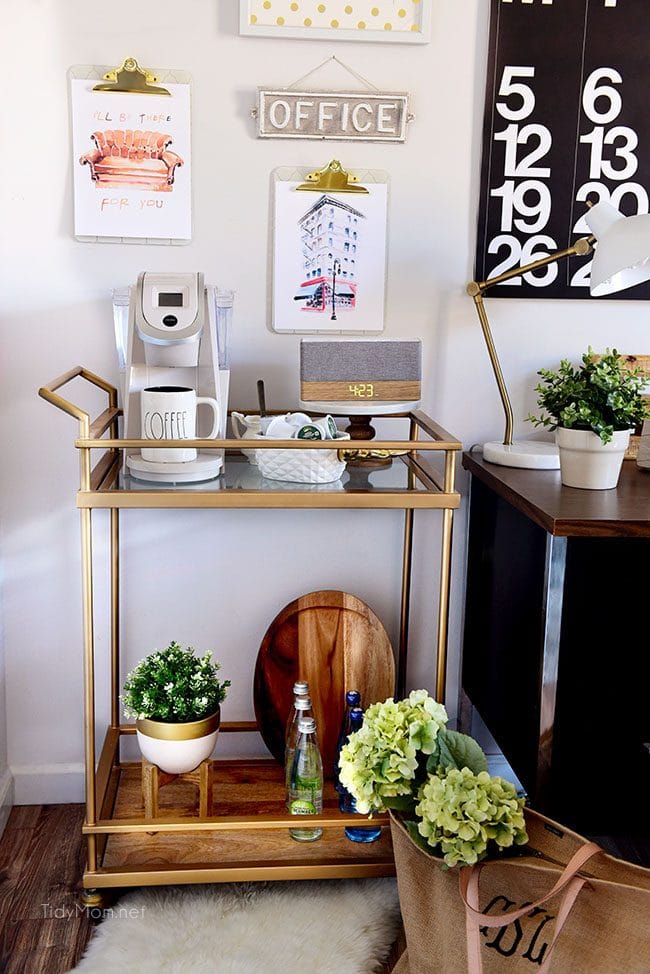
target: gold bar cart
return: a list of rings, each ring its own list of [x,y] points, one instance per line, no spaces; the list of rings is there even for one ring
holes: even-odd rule
[[[140,763],[121,761],[120,739],[135,733],[134,726],[119,723],[120,664],[120,510],[163,508],[306,508],[403,509],[404,524],[399,647],[397,665],[397,694],[405,693],[414,513],[417,509],[440,511],[440,576],[436,645],[436,698],[444,701],[453,513],[461,501],[455,486],[456,459],[462,444],[421,411],[397,414],[409,438],[346,442],[346,450],[392,450],[392,462],[361,482],[349,470],[336,490],[299,484],[272,489],[267,480],[243,489],[233,482],[244,464],[250,478],[254,470],[240,452],[242,448],[332,449],[328,441],[256,441],[230,440],[156,441],[156,447],[179,446],[226,450],[223,474],[197,490],[132,480],[122,472],[122,451],[154,444],[150,441],[119,439],[117,388],[83,367],[76,367],[39,389],[40,396],[79,421],[80,488],[76,496],[81,519],[84,654],[85,776],[87,863],[83,878],[86,903],[96,905],[101,888],[250,880],[369,877],[395,874],[389,828],[383,828],[380,840],[367,846],[345,840],[343,826],[360,824],[357,816],[340,814],[334,787],[326,785],[323,813],[309,822],[324,828],[322,839],[308,848],[288,838],[287,827],[296,822],[284,812],[284,770],[273,761],[261,759],[215,761],[218,792],[212,817],[194,815],[192,786],[184,796],[181,788],[164,817],[146,820],[142,801]],[[95,629],[93,607],[93,509],[110,510],[111,662],[111,720],[96,762],[95,675]],[[96,419],[56,391],[78,377],[106,392],[107,406]],[[221,732],[256,731],[256,721],[222,722]],[[378,816],[376,822],[386,825],[385,816]],[[93,451],[102,451],[93,465]]]

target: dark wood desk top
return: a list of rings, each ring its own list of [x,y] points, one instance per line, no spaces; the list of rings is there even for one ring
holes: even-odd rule
[[[634,461],[624,461],[618,488],[610,490],[588,490],[565,487],[561,484],[559,471],[516,469],[485,462],[481,454],[465,452],[462,457],[463,467],[501,497],[552,535],[572,537],[627,537],[650,538],[650,471],[640,470]]]

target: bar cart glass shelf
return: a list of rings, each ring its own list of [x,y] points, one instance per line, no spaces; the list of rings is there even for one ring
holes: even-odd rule
[[[241,449],[266,448],[260,441],[225,440],[157,441],[160,447],[179,446],[225,450],[224,472],[216,480],[175,486],[136,480],[122,473],[123,450],[152,446],[152,441],[119,439],[117,391],[109,382],[79,366],[38,390],[40,396],[79,421],[80,485],[76,500],[81,516],[83,621],[84,625],[84,731],[87,864],[82,881],[89,902],[100,888],[250,880],[369,877],[395,874],[390,835],[385,815],[374,820],[383,825],[381,840],[371,844],[352,843],[344,837],[344,825],[359,825],[359,816],[340,814],[334,786],[326,782],[323,811],[310,824],[323,826],[323,838],[314,844],[295,843],[286,830],[296,820],[284,812],[284,771],[272,759],[216,760],[212,816],[196,815],[193,784],[182,782],[160,792],[160,818],[144,818],[140,763],[121,761],[120,740],[135,733],[135,726],[120,723],[120,510],[164,508],[263,508],[400,509],[404,511],[400,631],[397,665],[397,695],[405,691],[414,510],[440,511],[440,567],[436,645],[436,697],[444,701],[453,512],[461,500],[455,486],[456,459],[462,444],[420,411],[396,414],[388,420],[409,433],[399,439],[345,442],[346,451],[389,450],[393,462],[373,469],[349,464],[341,479],[332,484],[307,485],[267,480],[241,454]],[[95,623],[93,611],[93,509],[110,511],[111,719],[96,763],[95,676]],[[96,419],[56,391],[78,377],[106,392],[108,405]],[[221,732],[257,731],[256,721],[221,722]],[[285,441],[286,449],[331,449],[331,442]]]

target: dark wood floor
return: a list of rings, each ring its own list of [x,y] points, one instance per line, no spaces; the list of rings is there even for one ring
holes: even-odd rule
[[[84,865],[84,850],[81,832],[84,810],[81,804],[14,807],[0,842],[0,974],[65,974],[78,963],[96,922],[80,904],[80,880]],[[389,973],[403,949],[403,941],[398,941],[384,973]]]
[[[81,907],[79,898],[84,852],[81,831],[84,806],[78,805],[15,806],[0,842],[0,974],[64,974],[77,964],[92,933],[95,920]],[[596,837],[609,852],[650,867],[650,836],[619,836]],[[399,942],[387,967],[388,972],[404,946]]]
[[[0,843],[0,973],[5,974],[63,974],[76,965],[92,931],[92,921],[79,905],[79,882],[84,866],[81,833],[84,809],[82,805],[46,805],[42,806],[18,806],[13,809]]]

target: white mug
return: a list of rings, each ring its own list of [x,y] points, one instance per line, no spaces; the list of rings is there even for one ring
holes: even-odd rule
[[[141,435],[143,439],[157,440],[172,439],[196,439],[196,427],[197,409],[200,404],[208,404],[213,410],[213,423],[211,431],[205,438],[212,439],[217,437],[220,423],[220,412],[219,403],[213,398],[197,396],[194,389],[180,386],[161,386],[145,388],[141,393]],[[193,448],[181,449],[172,448],[148,449],[143,448],[141,452],[143,460],[154,462],[189,462],[197,459],[197,450]]]

